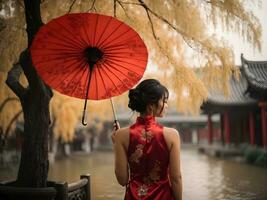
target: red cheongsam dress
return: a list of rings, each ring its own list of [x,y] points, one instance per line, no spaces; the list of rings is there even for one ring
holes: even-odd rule
[[[135,124],[130,127],[130,140],[127,154],[130,171],[130,179],[126,189],[125,200],[173,200],[174,198],[171,190],[170,183],[168,176],[169,158],[170,153],[167,145],[164,138],[163,131],[163,126],[157,123],[154,117],[150,116],[143,117],[138,117]]]

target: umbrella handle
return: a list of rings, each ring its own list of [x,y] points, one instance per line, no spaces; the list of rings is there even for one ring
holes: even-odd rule
[[[84,126],[87,126],[87,122],[84,121],[88,121],[85,119],[87,119],[86,112],[86,110],[83,110],[82,123]]]
[[[119,127],[117,118],[114,106],[113,101],[111,96],[110,99],[110,100],[112,108],[114,118],[115,130],[117,130],[121,127]]]
[[[114,122],[117,122],[117,118],[114,106],[112,97],[110,97],[110,101],[112,108],[112,110],[114,118]]]
[[[89,81],[88,81],[86,93],[84,107],[82,120],[82,124],[85,126],[87,126],[87,122],[84,121],[88,121],[85,119],[87,119],[86,114],[86,110],[88,95],[89,88],[91,80],[92,75],[92,71],[93,65],[90,65],[90,69],[91,69],[89,76]]]
[[[114,121],[115,127],[115,131],[116,131],[120,128],[118,122],[119,121],[115,119]]]

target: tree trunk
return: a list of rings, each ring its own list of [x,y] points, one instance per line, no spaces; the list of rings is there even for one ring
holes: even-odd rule
[[[37,84],[34,88],[29,87],[22,102],[22,106],[24,115],[24,135],[22,147],[21,158],[17,182],[18,185],[30,187],[45,187],[47,178],[48,170],[48,140],[49,118],[49,104],[50,98],[49,91],[42,84]],[[25,65],[29,66],[31,62],[30,53],[25,53],[25,57],[20,65]],[[39,80],[40,83],[43,81]]]
[[[49,103],[52,96],[52,90],[41,80],[32,64],[30,53],[28,49],[27,49],[21,53],[19,63],[14,66],[9,72],[8,77],[6,82],[8,85],[19,98],[22,106],[24,117],[24,131],[21,154],[21,159],[16,184],[17,186],[28,187],[46,187],[46,184],[48,172],[48,132],[50,119],[49,110]],[[40,0],[24,0],[26,21],[27,25],[28,47],[29,48],[38,29],[42,26],[42,22],[40,12]],[[21,74],[22,68],[29,84],[27,88],[24,88],[19,82],[19,78]]]

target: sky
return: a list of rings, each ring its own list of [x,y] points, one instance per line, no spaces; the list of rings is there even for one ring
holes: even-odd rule
[[[261,8],[258,7],[258,5],[252,4],[251,7],[252,11],[259,19],[262,26],[262,50],[260,53],[258,50],[254,50],[253,47],[238,36],[238,34],[225,34],[227,37],[224,39],[228,40],[234,51],[235,57],[235,61],[236,65],[240,65],[241,63],[240,56],[242,52],[247,60],[256,60],[267,61],[267,0],[262,0],[261,3]]]

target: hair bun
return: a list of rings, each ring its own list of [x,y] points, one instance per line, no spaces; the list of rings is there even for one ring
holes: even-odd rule
[[[130,91],[129,89],[129,93],[128,95],[129,99],[129,103],[128,106],[131,110],[139,112],[144,112],[146,108],[146,104],[145,104],[142,92],[138,89],[131,89]]]

